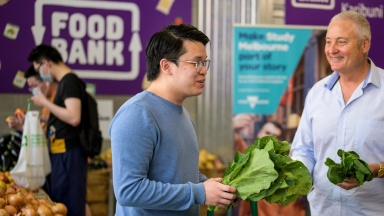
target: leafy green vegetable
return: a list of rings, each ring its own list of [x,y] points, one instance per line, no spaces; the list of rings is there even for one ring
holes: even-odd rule
[[[249,146],[246,150],[244,154],[237,152],[233,161],[229,163],[224,173],[222,183],[228,185],[235,187],[237,189],[236,196],[242,200],[253,201],[264,199],[270,203],[279,203],[282,205],[286,205],[295,200],[301,195],[307,195],[312,185],[312,180],[308,170],[302,162],[293,160],[289,157],[290,145],[287,141],[278,141],[274,136],[264,136],[266,137],[256,139],[253,145]],[[218,207],[209,206],[207,210],[218,210]]]
[[[373,178],[373,174],[368,165],[364,160],[360,159],[359,155],[355,151],[350,151],[346,152],[341,149],[339,149],[337,153],[341,160],[341,164],[335,163],[329,156],[324,163],[329,167],[327,174],[328,179],[334,184],[342,183],[346,178],[356,178],[360,187],[365,181],[371,181]]]

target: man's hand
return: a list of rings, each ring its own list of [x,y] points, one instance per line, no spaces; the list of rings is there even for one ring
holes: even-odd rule
[[[205,205],[212,206],[217,206],[221,208],[223,208],[228,205],[232,203],[232,201],[237,197],[232,193],[236,192],[236,188],[227,185],[221,184],[222,178],[211,178],[204,182],[205,191],[206,195],[205,200]]]
[[[44,106],[46,101],[48,100],[44,94],[40,89],[37,89],[36,94],[37,92],[37,95],[32,97],[31,100],[34,104],[35,105],[40,107]]]
[[[232,119],[233,129],[236,130],[240,130],[244,128],[249,127],[256,121],[257,117],[257,115],[251,114],[236,114]]]
[[[358,183],[357,179],[355,178],[346,178],[342,183],[336,184],[340,187],[346,190],[350,190],[359,186]]]
[[[9,128],[19,131],[21,131],[23,130],[23,126],[25,117],[24,115],[19,115],[15,116],[8,116],[6,119],[6,123],[8,124]]]

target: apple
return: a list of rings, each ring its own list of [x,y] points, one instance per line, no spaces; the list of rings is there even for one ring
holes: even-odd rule
[[[26,112],[24,112],[26,111],[20,108],[17,108],[15,111],[14,115],[17,117],[22,116],[24,116]]]
[[[10,116],[5,119],[5,120],[7,124],[13,120],[13,118],[14,117]]]
[[[180,17],[176,17],[174,20],[174,24],[178,25],[183,23],[183,19]]]

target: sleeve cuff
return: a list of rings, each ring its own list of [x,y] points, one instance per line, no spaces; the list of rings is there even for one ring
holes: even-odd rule
[[[202,183],[198,183],[200,184],[192,184],[192,188],[195,199],[195,203],[198,204],[199,204],[203,205],[205,202],[205,191],[204,184]]]

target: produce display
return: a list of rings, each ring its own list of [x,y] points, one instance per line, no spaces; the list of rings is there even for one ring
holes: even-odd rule
[[[99,155],[94,156],[94,157],[89,159],[88,165],[88,169],[91,170],[97,170],[107,168],[112,166],[112,153],[111,148],[108,148],[100,153]]]
[[[12,177],[8,172],[0,172],[0,215],[3,216],[11,215],[24,216],[65,216],[67,213],[67,208],[64,204],[51,201],[48,197],[36,197],[34,192],[24,188],[19,187],[13,182]]]
[[[21,145],[22,134],[17,131],[11,131],[10,133],[0,136],[0,216],[16,215],[17,216],[65,216],[67,213],[67,207],[62,203],[52,201],[46,193],[41,188],[35,191],[31,191],[25,188],[18,186],[13,180],[10,172],[16,164],[19,156]],[[89,174],[94,174],[105,170],[112,165],[112,153],[110,148],[109,148],[93,158],[89,158]],[[93,202],[89,203],[93,215],[106,215],[107,212],[103,212],[108,208],[107,202],[103,201],[102,212],[100,209],[96,209],[101,202],[95,203]],[[92,176],[94,178],[88,180],[92,182],[93,190],[92,188],[93,198],[100,194],[95,194],[96,189],[100,189],[101,183],[99,185],[100,178]],[[107,179],[102,182],[103,190],[99,193],[103,195],[107,198],[105,191],[107,191],[109,186],[109,174],[107,171]],[[25,115],[25,111],[17,108],[13,116],[6,119],[7,124],[12,118]]]
[[[99,157],[101,156],[96,156],[92,158],[91,158],[89,162],[88,163],[88,170],[96,170],[106,168],[108,167],[108,165],[104,160]]]
[[[215,155],[211,153],[204,149],[201,149],[199,153],[199,168],[200,170],[209,169],[221,169],[225,168],[225,167],[221,160]]]
[[[112,152],[111,148],[109,148],[101,152],[99,156],[100,156],[100,158],[106,162],[109,167],[113,166],[112,165]]]
[[[341,149],[337,151],[338,156],[340,157],[341,163],[339,164],[335,162],[329,157],[326,159],[325,163],[329,168],[327,174],[328,179],[334,184],[342,183],[346,178],[356,178],[360,187],[365,181],[371,181],[373,178],[373,174],[368,165],[365,161],[361,159],[357,153],[353,151],[349,151],[347,152]]]
[[[296,200],[299,196],[308,194],[312,186],[312,180],[309,171],[302,162],[293,160],[289,157],[290,145],[287,141],[278,141],[274,136],[266,136],[261,138],[257,138],[253,144],[247,148],[244,154],[237,152],[233,161],[229,163],[224,173],[222,184],[234,186],[237,190],[236,194],[237,198],[248,201],[257,201],[263,199],[270,203],[278,203],[283,206],[287,205]],[[207,210],[214,211],[219,210],[219,207],[209,206]]]

